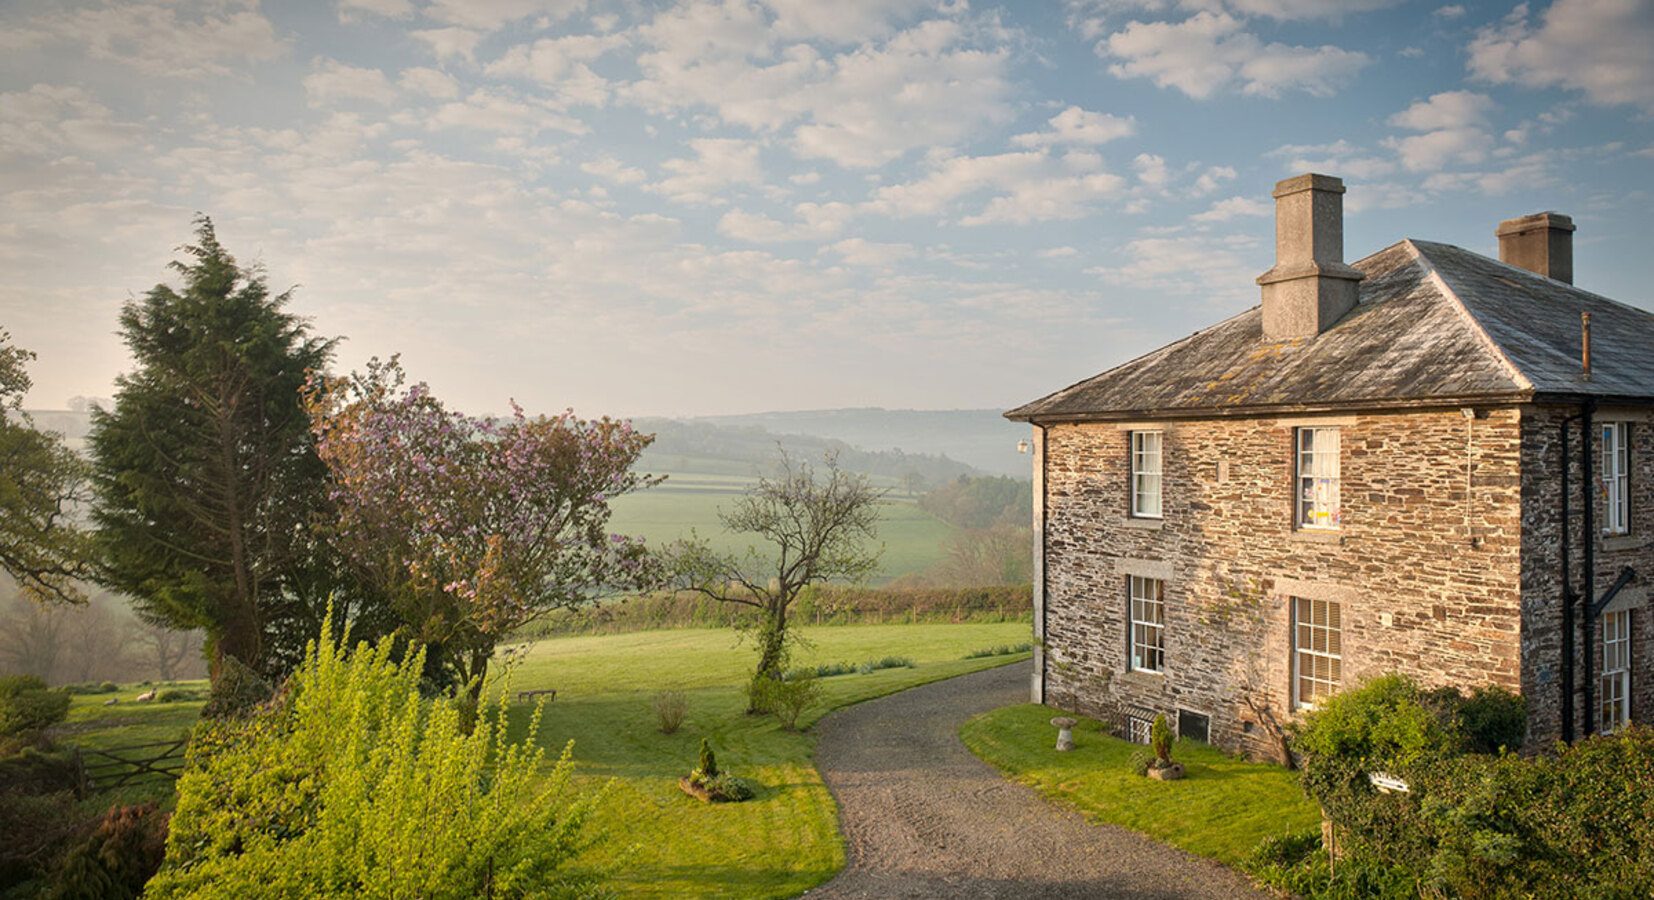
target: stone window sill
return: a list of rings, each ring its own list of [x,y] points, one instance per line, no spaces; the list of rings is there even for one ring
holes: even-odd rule
[[[1123,686],[1130,688],[1153,690],[1161,690],[1164,686],[1166,680],[1164,672],[1155,672],[1143,670],[1128,670],[1116,676]]]
[[[1646,543],[1645,536],[1634,534],[1605,536],[1601,543],[1601,549],[1605,551],[1634,550],[1642,548]]]
[[[1124,527],[1129,528],[1148,530],[1158,530],[1162,528],[1163,523],[1163,519],[1153,518],[1129,517],[1124,520]]]
[[[1341,532],[1329,531],[1295,530],[1288,535],[1290,540],[1301,542],[1340,545],[1344,544],[1344,536]]]

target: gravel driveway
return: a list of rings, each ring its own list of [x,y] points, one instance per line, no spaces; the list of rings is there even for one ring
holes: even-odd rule
[[[997,771],[974,757],[956,737],[959,725],[976,714],[1027,700],[1031,664],[1019,663],[923,686],[837,712],[820,721],[816,763],[838,804],[848,858],[847,868],[834,880],[805,894],[809,900],[856,898],[1000,898],[1030,900],[1037,898],[1255,898],[1269,900],[1243,877],[1219,865],[1119,828],[1089,824],[1078,814],[1053,805],[1031,789],[1004,779]]]

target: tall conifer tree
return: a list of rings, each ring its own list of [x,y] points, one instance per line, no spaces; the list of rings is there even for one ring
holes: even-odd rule
[[[272,296],[258,267],[242,268],[219,243],[210,218],[197,219],[196,244],[182,249],[188,258],[171,264],[182,282],[177,289],[162,283],[122,309],[120,331],[138,366],[118,379],[114,410],[93,412],[91,442],[102,582],[133,597],[141,616],[175,628],[206,630],[215,679],[229,656],[257,671],[272,672],[303,649],[280,646],[283,620],[298,633],[294,607],[314,606],[327,580],[315,574],[325,566],[310,525],[327,502],[326,469],[316,455],[301,397],[308,371],[325,367],[336,341],[314,337],[305,321],[285,310],[292,291]]]

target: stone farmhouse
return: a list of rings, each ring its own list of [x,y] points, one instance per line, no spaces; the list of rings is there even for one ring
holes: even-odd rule
[[[1572,220],[1548,211],[1499,225],[1500,261],[1433,241],[1403,240],[1349,265],[1343,259],[1341,180],[1308,173],[1275,186],[1277,264],[1261,276],[1262,305],[1004,415],[1034,425],[1036,672],[1032,698],[1112,718],[1125,736],[1142,739],[1154,714],[1163,712],[1182,735],[1267,757],[1283,753],[1282,729],[1302,708],[1367,676],[1402,671],[1430,687],[1499,684],[1526,696],[1531,742],[1578,737],[1654,717],[1654,624],[1647,585],[1654,574],[1654,315],[1572,286]]]

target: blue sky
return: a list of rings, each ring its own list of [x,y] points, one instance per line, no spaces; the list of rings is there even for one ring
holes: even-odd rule
[[[119,305],[162,279],[197,210],[213,216],[222,241],[244,262],[260,262],[321,334],[344,335],[340,368],[399,351],[408,370],[461,410],[500,411],[513,396],[532,412],[574,408],[583,415],[684,415],[853,406],[937,408],[1009,407],[1069,384],[1256,304],[1255,277],[1272,265],[1272,183],[1311,169],[1346,180],[1346,257],[1353,260],[1409,236],[1495,253],[1498,220],[1551,208],[1576,219],[1576,283],[1616,299],[1654,309],[1649,221],[1654,181],[1654,4],[1646,0],[1456,3],[1385,0],[1121,0],[1003,4],[906,0],[694,0],[677,4],[572,0],[343,0],[337,3],[143,2],[75,4],[13,0],[0,9],[0,326],[37,354],[30,407],[60,408],[71,395],[107,396],[129,362],[114,332]]]

